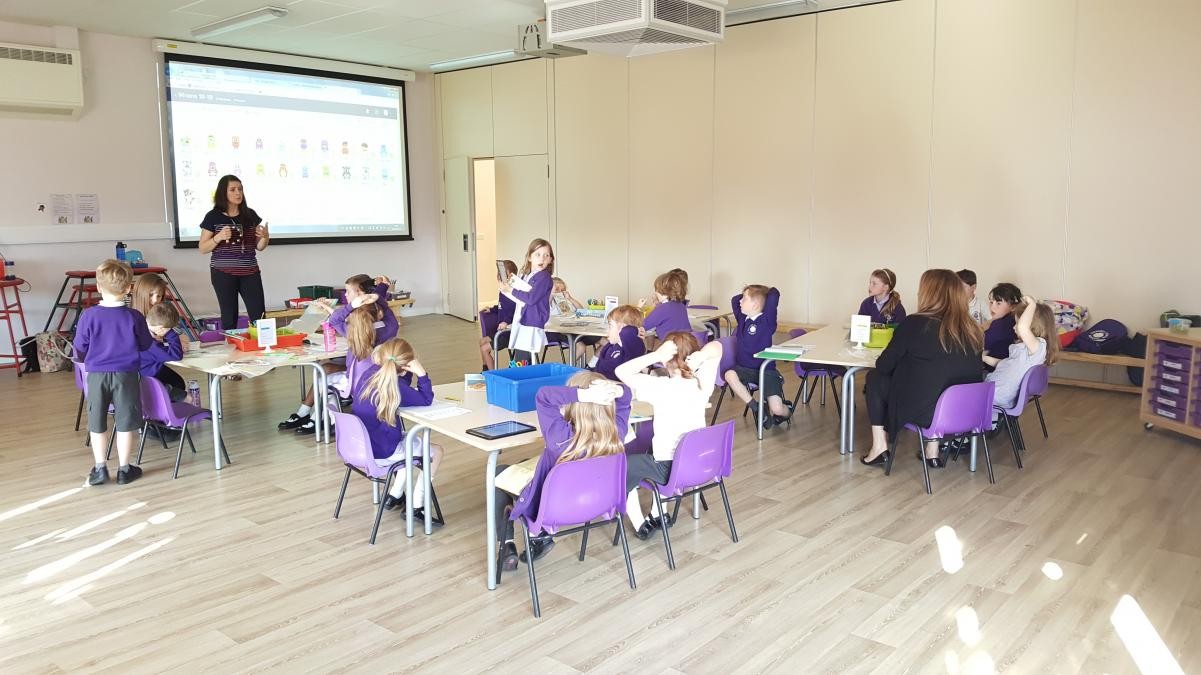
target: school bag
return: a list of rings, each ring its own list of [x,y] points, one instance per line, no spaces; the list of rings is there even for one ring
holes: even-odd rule
[[[1145,358],[1146,354],[1148,336],[1143,333],[1136,333],[1127,343],[1123,351],[1124,355],[1141,358]],[[1144,372],[1144,368],[1140,367],[1128,366],[1127,369],[1128,377],[1133,385],[1141,387],[1143,384]]]
[[[1084,306],[1061,300],[1048,300],[1043,301],[1050,306],[1054,315],[1061,348],[1068,348],[1082,332],[1084,326],[1087,322],[1088,316],[1088,309]]]
[[[24,367],[22,371],[23,374],[40,372],[40,365],[38,359],[37,344],[36,335],[23,338],[19,341],[21,356],[24,362]]]
[[[1125,325],[1114,319],[1105,319],[1097,323],[1082,333],[1073,341],[1072,346],[1082,352],[1097,354],[1116,354],[1122,352],[1129,340],[1128,331]]]
[[[58,332],[52,331],[35,334],[37,349],[37,357],[40,371],[44,373],[64,371],[71,368],[71,360],[69,356],[71,345],[66,336]]]

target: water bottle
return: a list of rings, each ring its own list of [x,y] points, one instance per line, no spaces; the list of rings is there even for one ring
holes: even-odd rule
[[[325,352],[332,352],[336,349],[337,343],[337,339],[336,332],[329,322],[325,322],[322,324],[323,336],[323,344]]]
[[[4,280],[15,280],[15,274],[13,270],[15,263],[14,261],[7,259],[3,259],[3,276]]]
[[[120,261],[126,261],[126,253],[127,245],[123,242],[118,241],[116,245],[115,251],[116,259]]]
[[[187,399],[193,406],[200,407],[200,391],[199,382],[194,379],[187,381]]]

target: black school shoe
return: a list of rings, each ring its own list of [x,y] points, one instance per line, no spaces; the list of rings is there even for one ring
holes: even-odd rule
[[[770,413],[770,411],[765,405],[765,415],[763,421],[762,428],[765,430],[772,428],[776,423],[776,417]],[[750,411],[753,420],[758,426],[758,403],[753,399],[747,406]]]
[[[518,566],[519,556],[514,542],[509,541],[502,543],[502,549],[499,558],[499,566],[502,571],[512,571],[516,570]]]
[[[405,504],[406,498],[403,494],[399,497],[394,497],[390,495],[386,496],[383,506],[385,510],[389,510],[399,509],[403,513],[405,510]]]
[[[555,543],[551,537],[547,536],[541,536],[530,539],[530,549],[521,553],[519,557],[520,561],[528,564],[529,560],[529,554],[532,554],[532,558],[535,562],[543,557],[554,547]]]
[[[315,422],[309,420],[295,430],[296,435],[313,435],[317,430]],[[331,421],[330,430],[332,436],[335,432],[335,426]]]
[[[650,517],[633,533],[639,540],[647,540],[653,535],[654,531],[663,527],[663,520],[659,517]],[[669,519],[668,523],[670,527],[671,523]]]
[[[294,413],[284,421],[278,424],[278,430],[287,430],[296,429],[311,421],[311,415],[300,416]]]
[[[119,469],[116,482],[119,484],[128,484],[141,477],[143,473],[139,466],[130,464],[126,469]]]
[[[106,483],[110,478],[107,466],[97,468],[95,465],[89,473],[88,484],[92,486],[99,485]]]

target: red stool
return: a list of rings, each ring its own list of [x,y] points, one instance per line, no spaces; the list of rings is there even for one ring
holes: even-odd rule
[[[56,330],[73,335],[80,316],[83,310],[97,303],[100,299],[98,291],[94,282],[95,270],[72,270],[65,273],[65,278],[42,331],[48,331],[57,313],[62,310]],[[195,337],[193,327],[198,325],[194,316],[165,268],[161,267],[145,267],[132,269],[134,276],[150,273],[160,274],[169,285],[170,298],[179,310],[191,337]],[[68,317],[71,317],[70,327],[64,331]],[[67,290],[70,285],[72,291],[67,296]]]
[[[15,368],[20,378],[24,360],[17,343],[23,338],[29,336],[20,299],[20,292],[19,287],[26,282],[22,279],[18,278],[11,280],[0,280],[0,320],[7,323],[12,353],[0,353],[0,360],[12,359],[12,363],[0,363],[0,369]],[[20,316],[21,336],[18,337],[13,322],[13,315]],[[8,297],[11,288],[12,300]]]

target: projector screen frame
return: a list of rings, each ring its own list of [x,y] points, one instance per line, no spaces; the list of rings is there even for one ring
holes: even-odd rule
[[[412,203],[408,127],[408,96],[404,81],[335,71],[270,64],[264,64],[225,58],[174,53],[164,53],[161,68],[163,87],[164,134],[167,141],[166,156],[171,181],[169,187],[173,217],[172,227],[173,249],[199,248],[199,241],[180,241],[179,201],[176,186],[177,181],[174,142],[174,130],[170,122],[170,86],[168,70],[170,62],[180,62],[309,76],[399,87],[401,91],[402,105],[401,139],[403,151],[405,215],[408,234],[399,235],[369,235],[348,237],[330,236],[308,237],[271,237],[270,245],[316,244],[339,243],[344,244],[389,241],[413,241]]]

